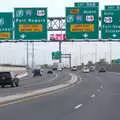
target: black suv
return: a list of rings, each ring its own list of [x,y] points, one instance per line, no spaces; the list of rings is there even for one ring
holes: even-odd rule
[[[5,72],[1,71],[3,72],[0,71],[0,86],[3,87],[6,85],[11,85],[11,87],[15,87],[14,86],[18,87],[19,85],[19,80],[14,73],[15,72],[3,71]]]
[[[106,69],[104,67],[100,67],[99,70],[99,72],[106,72]]]
[[[42,73],[40,69],[35,69],[31,72],[33,73],[33,77],[38,76],[42,76]]]

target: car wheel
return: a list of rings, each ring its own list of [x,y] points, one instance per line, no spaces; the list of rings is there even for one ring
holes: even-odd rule
[[[15,86],[18,87],[19,85],[19,79],[15,79],[14,82]]]
[[[14,82],[12,82],[11,85],[11,87],[14,87]]]
[[[0,86],[3,88],[6,86],[2,85]]]

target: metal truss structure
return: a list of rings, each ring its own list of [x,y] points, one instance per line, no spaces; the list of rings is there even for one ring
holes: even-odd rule
[[[48,20],[48,31],[65,31],[65,17],[49,17]]]

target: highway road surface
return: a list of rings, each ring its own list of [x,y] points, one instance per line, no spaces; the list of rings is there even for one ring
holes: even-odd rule
[[[11,95],[21,93],[23,93],[39,89],[41,89],[53,86],[64,83],[70,79],[70,76],[69,76],[67,71],[57,72],[57,71],[52,74],[48,74],[45,72],[47,72],[46,70],[42,76],[40,76],[32,77],[32,74],[29,73],[29,75],[27,77],[23,78],[20,80],[20,84],[19,87],[15,87],[11,88],[11,86],[7,86],[6,88],[0,88],[0,97]]]
[[[108,73],[110,72],[103,73],[99,73],[95,72],[87,73],[73,72],[77,75],[78,79],[82,78],[82,82],[78,84],[77,82],[74,86],[72,86],[67,89],[60,90],[57,92],[49,94],[42,95],[32,99],[32,100],[23,101],[17,102],[13,104],[4,104],[6,105],[0,107],[0,120],[120,120],[120,74],[116,73]]]

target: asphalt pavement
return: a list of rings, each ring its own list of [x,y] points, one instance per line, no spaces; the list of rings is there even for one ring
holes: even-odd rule
[[[82,78],[82,82],[78,84],[77,82],[74,86],[68,88],[68,89],[59,90],[58,92],[51,94],[38,97],[29,101],[26,101],[2,107],[0,107],[0,119],[3,120],[9,120],[7,119],[14,120],[22,120],[20,119],[27,120],[120,120],[120,113],[119,115],[120,107],[120,74],[116,73],[108,73],[110,72],[102,73],[93,72],[91,73],[87,73],[73,72],[78,76],[78,80]]]
[[[46,72],[41,76],[32,77],[32,76],[29,72],[29,75],[27,77],[23,78],[20,80],[20,84],[19,87],[15,87],[11,88],[11,86],[7,86],[6,88],[0,88],[0,97],[11,95],[29,92],[34,90],[41,89],[53,86],[64,83],[70,79],[70,76],[69,76],[67,71],[63,71],[59,72],[55,71],[54,72],[53,74],[47,74]]]

